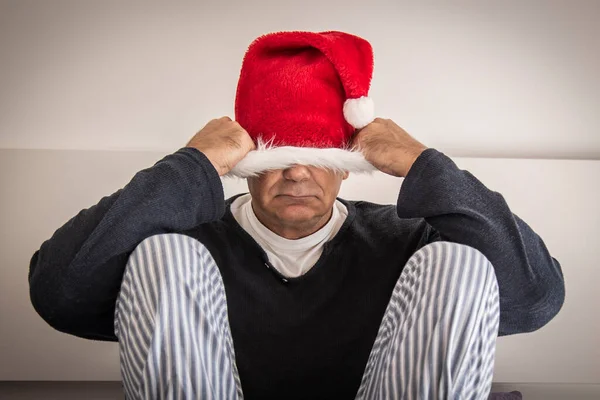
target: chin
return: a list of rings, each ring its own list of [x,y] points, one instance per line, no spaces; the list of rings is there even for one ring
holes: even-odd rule
[[[305,205],[297,204],[299,205],[289,205],[283,208],[280,213],[280,218],[287,221],[296,222],[303,222],[308,221],[314,218],[317,213],[311,208]]]

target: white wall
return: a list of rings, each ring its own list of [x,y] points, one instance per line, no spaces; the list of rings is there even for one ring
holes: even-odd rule
[[[158,2],[154,1],[0,0],[0,148],[89,149],[170,149],[181,145],[209,119],[233,112],[233,98],[242,57],[249,42],[260,34],[280,30],[344,30],[363,36],[373,43],[376,60],[372,92],[379,114],[395,120],[427,144],[455,156],[585,158],[600,158],[599,107],[600,71],[600,2],[595,0],[537,0],[422,2],[404,0],[294,0],[229,0]]]
[[[53,330],[34,312],[29,299],[27,276],[30,256],[60,226],[81,209],[93,205],[103,196],[112,193],[127,183],[136,172],[151,165],[164,155],[155,152],[35,150],[0,150],[0,222],[0,349],[0,380],[119,380],[119,365],[116,345],[83,340]],[[600,215],[597,208],[600,203],[600,186],[590,184],[600,173],[600,161],[580,160],[535,160],[455,158],[459,166],[470,171],[492,189],[503,193],[512,210],[530,224],[543,238],[551,253],[561,262],[566,282],[566,300],[563,308],[556,318],[538,332],[499,339],[498,343],[495,382],[600,383],[600,321],[598,317],[600,270],[597,266],[600,255]],[[402,180],[378,172],[374,177],[352,175],[343,183],[340,195],[348,199],[360,199],[383,203],[395,203]],[[226,196],[246,190],[245,181],[224,180]]]
[[[347,30],[371,40],[377,57],[372,92],[379,115],[392,118],[423,142],[456,157],[458,163],[507,196],[510,205],[541,234],[563,265],[567,282],[567,301],[557,319],[537,333],[499,340],[495,381],[600,383],[600,324],[596,310],[599,304],[597,261],[600,257],[599,161],[488,159],[492,157],[508,157],[600,160],[600,88],[599,1],[533,0],[437,2],[379,1],[192,1],[173,4],[136,1],[0,1],[0,266],[0,380],[73,379],[119,379],[116,346],[77,339],[54,331],[36,316],[29,303],[26,278],[29,257],[41,242],[72,215],[125,184],[134,172],[181,146],[211,118],[233,113],[233,97],[243,53],[251,40],[262,33],[279,30]],[[346,196],[390,203],[396,197],[399,181],[381,176],[371,181],[349,179],[341,189]],[[240,188],[227,183],[229,195]]]

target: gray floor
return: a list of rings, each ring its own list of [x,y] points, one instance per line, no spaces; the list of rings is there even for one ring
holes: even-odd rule
[[[29,382],[25,381],[17,382],[0,382],[0,400],[36,400],[40,399],[49,400],[95,400],[124,399],[121,382],[54,382],[50,381],[36,382]]]
[[[0,382],[0,399],[15,400],[31,400],[35,399],[54,400],[78,400],[82,399],[93,400],[124,399],[120,382]],[[493,391],[506,391],[519,390],[523,395],[523,400],[600,400],[600,385],[570,384],[519,384],[497,383],[493,385]]]
[[[523,383],[519,384],[509,383],[494,383],[492,387],[492,391],[499,392],[505,391],[506,392],[517,390],[523,394],[523,400],[600,400],[600,384],[547,384]]]

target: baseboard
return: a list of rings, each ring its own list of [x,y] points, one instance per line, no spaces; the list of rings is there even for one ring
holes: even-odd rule
[[[561,383],[517,383],[495,382],[492,386],[492,392],[504,392],[517,391],[521,392],[523,396],[523,400],[595,400],[600,399],[600,384]]]
[[[78,400],[84,398],[88,400],[120,400],[124,399],[121,381],[0,381],[0,398],[15,400],[30,400],[43,398],[47,400]],[[499,382],[492,385],[492,392],[503,392],[518,391],[522,393],[524,400],[593,400],[600,399],[600,384],[547,383],[513,383]]]

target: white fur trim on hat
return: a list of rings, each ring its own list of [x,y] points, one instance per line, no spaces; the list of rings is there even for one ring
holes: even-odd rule
[[[336,148],[317,148],[286,146],[276,147],[259,141],[257,149],[249,152],[226,176],[244,178],[256,176],[269,170],[284,169],[296,164],[303,165],[308,165],[330,169],[339,172],[368,173],[378,170],[367,161],[359,150]]]
[[[344,102],[343,111],[344,117],[348,123],[356,129],[361,129],[373,121],[375,117],[373,100],[369,97],[364,96],[359,98],[348,99]]]

